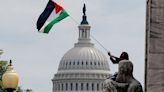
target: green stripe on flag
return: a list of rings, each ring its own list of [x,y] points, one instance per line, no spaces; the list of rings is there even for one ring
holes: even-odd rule
[[[44,29],[44,33],[48,33],[53,26],[53,25],[57,23],[68,16],[69,16],[67,12],[64,10],[62,10],[59,16],[49,23]]]

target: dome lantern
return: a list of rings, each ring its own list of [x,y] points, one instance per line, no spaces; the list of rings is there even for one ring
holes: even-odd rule
[[[78,43],[75,44],[75,47],[79,47],[83,46],[81,47],[86,46],[91,47],[95,45],[89,41],[91,40],[90,37],[90,31],[91,25],[90,27],[87,21],[86,11],[86,7],[84,3],[83,11],[83,15],[81,24],[78,26],[79,30],[79,34]]]

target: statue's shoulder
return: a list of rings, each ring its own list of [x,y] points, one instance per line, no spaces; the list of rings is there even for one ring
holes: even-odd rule
[[[135,79],[133,79],[132,81],[131,79],[131,84],[135,86],[141,85],[139,81]]]
[[[143,92],[142,87],[142,86],[138,80],[134,79],[130,81],[132,82],[130,83],[128,88],[128,92]]]

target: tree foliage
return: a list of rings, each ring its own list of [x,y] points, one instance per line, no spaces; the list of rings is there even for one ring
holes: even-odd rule
[[[2,76],[6,70],[7,62],[8,61],[2,61],[1,59],[0,64],[0,92],[7,92],[4,88],[3,90],[2,80]]]
[[[18,87],[16,91],[17,92],[23,92],[22,88],[20,87]]]
[[[6,92],[1,90],[3,90],[2,81],[2,76],[6,70],[7,62],[8,61],[2,61],[1,59],[0,64],[0,92]]]

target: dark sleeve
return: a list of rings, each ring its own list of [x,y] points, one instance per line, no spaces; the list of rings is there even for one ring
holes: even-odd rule
[[[118,64],[120,60],[120,58],[114,57],[111,56],[110,59],[111,60],[113,64]]]

